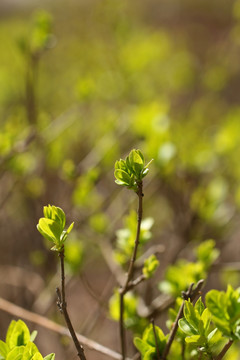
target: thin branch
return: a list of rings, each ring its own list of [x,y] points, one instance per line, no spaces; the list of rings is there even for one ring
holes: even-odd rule
[[[137,191],[138,198],[138,213],[137,230],[135,242],[135,245],[132,257],[130,263],[128,271],[127,279],[125,284],[125,288],[127,288],[128,283],[132,280],[134,268],[134,264],[136,260],[137,253],[139,242],[141,226],[143,209],[142,208],[142,204],[143,192],[142,194],[143,189],[143,185],[142,181],[138,183],[138,193]]]
[[[185,300],[189,299],[192,301],[198,296],[201,289],[203,285],[204,280],[200,280],[196,285],[197,286],[193,289],[194,284],[193,283],[191,284],[186,292],[182,292],[182,295],[183,299],[184,299],[181,305],[175,321],[172,328],[165,348],[163,354],[162,359],[164,360],[166,359],[171,347],[173,341],[175,337],[178,327],[178,321],[183,317],[183,313]]]
[[[146,276],[143,274],[142,274],[139,276],[134,280],[129,282],[127,287],[127,291],[131,290],[132,289],[142,282],[146,280]]]
[[[124,324],[124,292],[120,292],[120,316],[119,320],[120,328],[120,337],[121,345],[122,359],[124,360],[126,355],[126,338]]]
[[[77,350],[78,354],[78,357],[82,360],[86,360],[86,358],[84,352],[83,346],[80,344],[73,327],[67,310],[67,305],[65,297],[65,280],[64,259],[64,246],[61,251],[59,253],[61,268],[61,292],[57,287],[58,302],[58,306],[61,312],[63,313],[65,321],[69,330],[75,346]]]
[[[224,356],[233,343],[233,340],[229,340],[228,342],[224,347],[219,354],[215,359],[216,360],[221,360]]]
[[[127,278],[123,287],[119,289],[120,297],[120,317],[119,321],[120,329],[120,336],[121,346],[122,356],[122,360],[125,360],[126,354],[126,341],[125,337],[124,318],[124,295],[128,292],[128,288],[129,284],[132,280],[134,271],[134,266],[136,259],[139,242],[141,226],[142,218],[142,212],[143,212],[142,208],[143,188],[143,184],[141,180],[138,184],[138,189],[137,193],[138,197],[138,210],[137,229],[135,241],[135,244],[132,256],[129,266],[127,276]]]
[[[19,318],[20,318],[57,333],[61,335],[70,337],[69,330],[67,327],[60,325],[53,321],[48,319],[45,317],[36,313],[29,311],[6,300],[0,297],[0,310],[1,310]],[[110,349],[78,333],[75,333],[79,341],[90,349],[96,351],[116,360],[121,360],[123,355]],[[128,357],[126,360],[130,360]]]
[[[155,344],[156,345],[157,357],[158,360],[161,360],[161,358],[158,346],[156,331],[155,326],[154,319],[151,319],[151,321],[153,329]]]

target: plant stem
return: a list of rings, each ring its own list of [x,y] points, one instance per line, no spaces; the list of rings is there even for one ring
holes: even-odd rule
[[[138,213],[137,226],[137,230],[135,242],[135,245],[132,257],[130,263],[128,271],[127,279],[126,281],[125,288],[127,288],[128,282],[132,280],[134,267],[134,264],[136,260],[137,253],[139,242],[141,226],[143,209],[142,207],[142,203],[143,193],[142,194],[143,189],[143,185],[142,181],[138,183],[138,193],[137,191],[138,198]]]
[[[125,360],[126,352],[126,340],[125,336],[124,319],[124,293],[122,292],[120,292],[120,317],[119,321],[120,329],[120,335],[121,347],[122,359]]]
[[[183,340],[181,346],[182,344],[181,354],[182,360],[186,359],[185,358],[185,339]]]
[[[137,228],[134,248],[132,256],[130,262],[129,266],[126,280],[125,285],[121,288],[119,289],[120,297],[120,316],[119,320],[120,332],[121,350],[122,356],[122,360],[125,360],[126,354],[126,341],[125,337],[124,318],[124,295],[128,292],[129,288],[129,283],[131,283],[133,276],[134,269],[134,265],[136,260],[137,253],[139,242],[141,226],[143,209],[142,208],[143,188],[143,184],[141,180],[138,184],[138,189],[137,193],[138,197],[138,209]]]
[[[221,360],[224,356],[228,350],[231,346],[233,342],[233,340],[229,340],[228,342],[224,347],[216,358],[215,360]]]
[[[166,360],[168,354],[170,350],[171,346],[176,334],[178,327],[178,321],[183,317],[184,301],[185,300],[189,299],[192,301],[198,296],[201,289],[203,285],[203,280],[200,280],[196,285],[196,286],[193,290],[193,283],[191,284],[186,292],[182,292],[183,301],[181,305],[175,321],[173,325],[172,329],[162,356],[162,360]]]
[[[67,305],[65,297],[65,280],[64,259],[64,247],[62,247],[62,249],[59,253],[61,268],[61,292],[58,287],[57,289],[56,289],[58,297],[58,305],[60,312],[62,312],[64,316],[65,321],[70,333],[73,340],[75,346],[77,350],[78,356],[81,360],[86,360],[83,347],[79,342],[75,332],[68,314],[67,307]]]
[[[144,274],[140,274],[142,275],[139,275],[136,279],[129,282],[128,285],[127,289],[128,291],[135,287],[139,284],[145,280],[146,280],[146,276]]]
[[[161,358],[158,346],[157,339],[156,331],[154,321],[154,319],[151,319],[151,321],[153,329],[154,336],[156,348],[157,355],[157,359],[160,360],[161,360]]]

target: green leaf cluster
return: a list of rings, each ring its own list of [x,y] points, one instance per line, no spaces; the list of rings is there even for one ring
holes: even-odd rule
[[[201,279],[206,278],[207,272],[209,268],[219,255],[219,250],[215,248],[215,244],[214,240],[210,239],[202,243],[197,247],[195,251],[196,255],[196,262],[191,262],[184,259],[180,259],[177,263],[168,267],[165,276],[165,280],[159,283],[159,289],[164,292],[172,295],[176,297],[180,295],[182,291],[186,291],[191,283],[197,283]]]
[[[229,285],[226,292],[214,290],[209,291],[206,295],[206,307],[200,297],[194,305],[190,299],[184,301],[183,316],[178,322],[178,328],[169,352],[169,359],[174,360],[181,360],[184,353],[184,359],[189,360],[198,359],[211,360],[217,357],[225,347],[229,340],[239,340],[240,309],[240,289],[235,290]],[[158,358],[156,347],[156,342],[152,325],[148,325],[145,329],[141,338],[136,336],[133,342],[141,354],[141,360],[149,359],[154,360]],[[155,327],[156,330],[157,344],[160,356],[162,356],[169,334],[164,335],[161,329]],[[178,312],[184,300],[177,298],[176,304],[175,308],[170,309],[168,324],[172,327],[176,320]]]
[[[210,290],[206,296],[206,303],[209,310],[212,315],[213,320],[217,327],[223,334],[225,336],[233,340],[240,339],[240,288],[234,290],[231,285],[229,285],[226,292],[215,290]]]
[[[142,338],[138,337],[134,337],[134,344],[141,354],[142,360],[152,360],[157,359],[157,352],[156,345],[158,348],[160,356],[163,354],[164,349],[166,345],[167,338],[164,334],[162,330],[157,326],[155,326],[155,336],[154,334],[153,325],[151,324],[146,327],[143,333]],[[156,339],[155,337],[156,334]]]
[[[132,210],[128,216],[124,219],[124,223],[125,227],[121,229],[117,230],[116,235],[117,236],[116,243],[116,248],[114,252],[114,258],[119,264],[124,265],[128,262],[132,254],[134,248],[136,235],[137,221],[137,213]],[[154,219],[149,217],[142,220],[141,225],[138,252],[137,257],[142,253],[142,249],[143,245],[147,243],[151,238],[151,229],[153,225]]]
[[[39,219],[39,223],[37,224],[37,228],[40,233],[48,240],[54,243],[54,246],[50,249],[56,251],[61,251],[64,243],[68,235],[71,231],[73,227],[74,223],[73,223],[65,230],[66,217],[64,211],[59,207],[49,205],[44,207],[43,211],[44,217]]]
[[[211,357],[220,344],[223,345],[224,341],[221,334],[217,328],[212,326],[211,322],[212,318],[211,314],[208,309],[204,305],[200,297],[194,306],[189,300],[185,301],[184,310],[184,317],[179,320],[179,327],[186,336],[185,341],[187,345],[188,343],[191,349],[196,349],[208,358],[211,359]]]
[[[0,359],[3,360],[54,360],[56,354],[52,353],[44,357],[42,356],[37,347],[33,342],[38,332],[34,331],[31,335],[28,328],[26,324],[21,320],[15,321],[14,319],[10,324],[7,331],[6,338],[5,342],[0,339]]]
[[[149,278],[153,276],[155,272],[159,265],[159,261],[155,255],[153,254],[152,253],[144,262],[144,266],[142,270],[142,271],[146,278]]]
[[[25,54],[26,52],[34,56],[39,56],[42,52],[50,47],[51,42],[53,38],[52,33],[52,16],[46,11],[42,10],[36,12],[33,17],[32,21],[32,25],[26,37],[19,38],[18,44],[21,51]]]
[[[137,192],[138,190],[138,185],[142,180],[149,172],[148,166],[150,162],[145,166],[145,161],[142,152],[138,150],[133,149],[130,153],[125,160],[121,159],[115,163],[115,170],[114,175],[116,179],[115,182],[119,185],[125,186],[128,188],[133,190]]]

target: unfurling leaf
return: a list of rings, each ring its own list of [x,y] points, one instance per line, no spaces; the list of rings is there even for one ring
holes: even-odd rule
[[[73,227],[74,223],[69,226],[67,230],[63,229],[65,228],[66,219],[64,211],[61,208],[54,206],[49,205],[44,207],[43,211],[44,217],[39,219],[39,223],[37,224],[37,228],[40,233],[44,237],[48,240],[54,243],[54,246],[50,249],[56,251],[61,251],[64,243],[68,235],[71,231]]]
[[[130,153],[125,160],[121,159],[115,162],[115,170],[114,175],[116,179],[115,182],[119,185],[125,186],[130,189],[137,191],[138,189],[138,185],[147,174],[149,170],[147,167],[150,163],[150,161],[145,167],[145,161],[143,155],[140,150],[133,149]]]

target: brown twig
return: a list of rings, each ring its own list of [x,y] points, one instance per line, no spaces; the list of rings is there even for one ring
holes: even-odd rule
[[[216,360],[221,360],[224,356],[233,343],[233,340],[230,339],[225,345],[219,354],[215,359]]]
[[[138,197],[138,210],[137,229],[135,241],[135,244],[132,256],[129,266],[127,276],[127,278],[123,287],[121,287],[119,291],[120,295],[120,318],[119,322],[120,328],[120,338],[121,342],[122,360],[125,360],[126,354],[126,341],[125,337],[124,320],[124,295],[128,292],[129,288],[128,289],[129,284],[132,280],[134,270],[134,266],[136,259],[139,242],[141,226],[142,218],[142,204],[143,192],[142,194],[143,188],[143,184],[141,180],[138,184],[138,189],[137,193]]]
[[[165,348],[162,357],[163,360],[166,360],[168,354],[170,350],[171,346],[176,334],[178,327],[178,321],[183,317],[183,313],[185,300],[191,299],[190,300],[192,301],[198,296],[201,289],[203,285],[204,280],[200,280],[196,285],[197,286],[193,289],[194,284],[193,283],[191,284],[186,292],[182,292],[183,301],[181,305],[175,321],[172,328]]]
[[[59,288],[57,288],[58,301],[57,303],[61,313],[63,313],[65,321],[70,333],[78,353],[78,357],[82,360],[86,360],[83,347],[78,340],[70,319],[67,309],[67,305],[65,297],[65,280],[64,259],[64,247],[62,247],[62,249],[59,253],[61,269],[61,292]]]
[[[19,318],[20,318],[57,333],[61,335],[70,337],[69,330],[67,327],[60,325],[53,321],[48,319],[43,316],[27,310],[8,301],[0,297],[0,310],[1,310]],[[90,349],[94,350],[107,356],[113,359],[121,360],[122,356],[121,354],[110,349],[78,333],[75,333],[79,341]],[[125,358],[127,360],[131,360],[129,359]]]
[[[146,276],[143,274],[142,274],[139,276],[134,280],[129,282],[127,287],[127,291],[131,290],[132,289],[142,282],[146,280]]]

